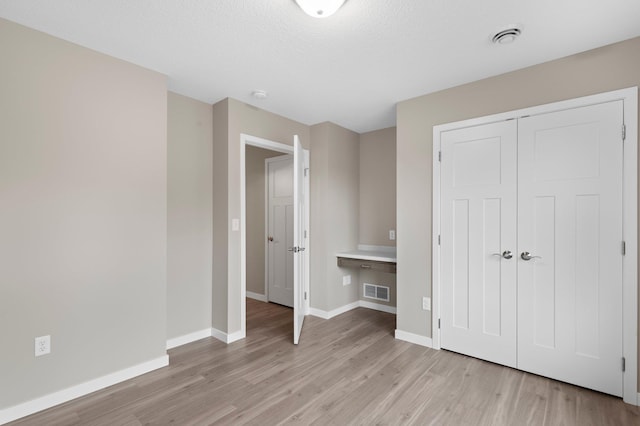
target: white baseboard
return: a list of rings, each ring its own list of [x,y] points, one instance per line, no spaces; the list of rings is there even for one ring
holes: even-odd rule
[[[256,293],[248,291],[246,291],[246,297],[250,298],[263,302],[268,302],[267,296],[263,294]]]
[[[397,308],[392,306],[385,305],[371,302],[360,300],[359,303],[359,307],[361,307],[371,309],[388,313],[395,314],[397,313]]]
[[[229,336],[227,338],[227,343],[232,343],[236,341],[244,339],[246,336],[246,332],[240,331],[238,331],[227,335]]]
[[[226,333],[214,328],[211,328],[211,336],[225,343],[229,343],[227,341],[228,336],[227,333]]]
[[[167,340],[166,346],[167,350],[205,338],[212,336],[211,328],[207,328],[202,330],[180,336]]]
[[[212,327],[211,332],[211,336],[223,342],[228,344],[246,338],[246,333],[242,331],[238,331],[230,334],[226,333]]]
[[[349,311],[358,307],[359,307],[359,301],[357,301],[330,311],[326,311],[314,308],[310,308],[310,314],[314,316],[319,317],[323,319],[329,319],[341,314]]]
[[[327,310],[325,311],[311,307],[309,310],[309,314],[313,316],[318,317],[324,319],[329,319]]]
[[[395,337],[396,339],[423,346],[430,348],[434,348],[433,347],[432,339],[427,337],[411,333],[396,329],[395,332]]]
[[[0,425],[10,422],[85,395],[133,378],[168,365],[169,361],[168,355],[164,355],[155,359],[109,374],[38,398],[33,400],[0,410]]]
[[[389,306],[365,301],[360,300],[330,311],[326,311],[314,308],[310,308],[309,314],[323,319],[329,319],[346,312],[356,308],[361,307],[380,311],[389,313],[396,314],[396,308]]]

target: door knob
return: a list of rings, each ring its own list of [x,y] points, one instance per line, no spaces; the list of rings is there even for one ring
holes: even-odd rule
[[[273,242],[274,238],[271,236],[269,236],[268,239],[269,242]]]
[[[494,253],[491,255],[495,256],[499,256],[507,260],[512,258],[513,256],[511,251],[510,250],[506,250],[502,253]]]
[[[543,257],[539,256],[535,256],[530,254],[529,252],[525,251],[526,252],[522,252],[520,257],[524,260],[527,261],[537,258],[540,259]]]

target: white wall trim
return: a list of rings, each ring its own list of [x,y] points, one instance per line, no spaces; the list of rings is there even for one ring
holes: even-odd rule
[[[501,121],[526,115],[536,115],[619,100],[623,101],[624,122],[626,126],[626,138],[624,143],[623,210],[623,237],[626,244],[626,254],[623,259],[623,355],[626,360],[626,370],[623,374],[623,398],[626,403],[638,405],[637,371],[638,367],[637,345],[638,341],[637,331],[638,307],[638,231],[637,227],[638,213],[637,209],[638,197],[638,87],[624,89],[547,104],[478,118],[439,125],[433,127],[432,246],[432,319],[431,324],[434,349],[440,349],[440,332],[437,326],[437,320],[440,316],[440,248],[437,240],[440,233],[440,164],[438,157],[442,132]]]
[[[360,307],[379,311],[394,314],[396,314],[397,310],[396,307],[389,306],[376,303],[369,302],[361,300],[357,301],[335,309],[331,311],[326,311],[315,308],[310,308],[309,314],[323,319],[330,319],[334,317],[349,311]]]
[[[359,307],[375,310],[388,313],[395,314],[397,313],[397,308],[395,307],[371,302],[360,300],[359,303]]]
[[[242,330],[227,335],[227,343],[229,344],[245,338],[246,334],[244,330]]]
[[[227,333],[219,330],[215,328],[211,328],[211,337],[215,338],[225,343],[228,343],[228,337]]]
[[[246,335],[244,330],[242,330],[229,334],[214,328],[211,328],[211,336],[223,342],[224,343],[229,344],[239,340],[244,339]]]
[[[431,348],[433,347],[433,343],[432,339],[427,337],[408,332],[396,329],[395,332],[395,339],[402,340],[411,343],[426,347]]]
[[[242,133],[240,135],[240,198],[241,202],[240,211],[240,298],[238,302],[229,300],[228,304],[240,303],[240,319],[241,331],[230,334],[224,333],[217,330],[215,336],[212,328],[212,336],[228,343],[239,339],[227,341],[231,336],[243,336],[239,338],[246,337],[246,230],[246,145],[254,146],[287,154],[293,154],[293,146],[284,144],[253,136]],[[218,337],[218,333],[223,333],[225,338]]]
[[[211,337],[211,328],[205,329],[190,333],[167,340],[166,345],[167,350],[193,342],[204,338]]]
[[[354,309],[359,307],[359,301],[354,302],[338,308],[331,311],[326,311],[318,309],[311,307],[310,310],[310,314],[317,317],[325,319],[330,319],[336,316]]]
[[[4,424],[49,408],[127,380],[166,366],[169,364],[169,358],[167,354],[152,360],[106,375],[59,391],[1,410],[0,411],[0,424]]]
[[[310,307],[309,312],[310,315],[320,318],[325,319],[330,319],[327,311],[321,310],[316,308]]]
[[[268,302],[268,298],[266,294],[261,294],[248,291],[246,291],[246,297],[249,298],[263,302]]]

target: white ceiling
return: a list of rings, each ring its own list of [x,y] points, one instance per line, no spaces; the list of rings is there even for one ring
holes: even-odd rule
[[[360,133],[395,125],[395,104],[399,101],[583,51],[640,35],[640,0],[349,0],[332,18],[316,19],[306,15],[290,0],[0,0],[0,16],[70,41],[166,74],[170,90],[210,103],[232,97],[307,124],[330,121]],[[512,45],[495,45],[490,42],[491,35],[511,24],[522,24],[523,35]],[[256,89],[266,90],[270,96],[265,100],[252,99],[251,92]]]

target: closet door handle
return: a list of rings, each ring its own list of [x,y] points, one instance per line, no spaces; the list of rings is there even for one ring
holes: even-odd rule
[[[512,258],[513,256],[511,251],[510,250],[506,250],[502,253],[493,253],[492,256],[499,256],[507,260]]]
[[[520,257],[524,260],[527,261],[534,259],[542,259],[542,257],[540,256],[535,256],[530,254],[529,252],[525,251],[526,252],[522,252]]]

